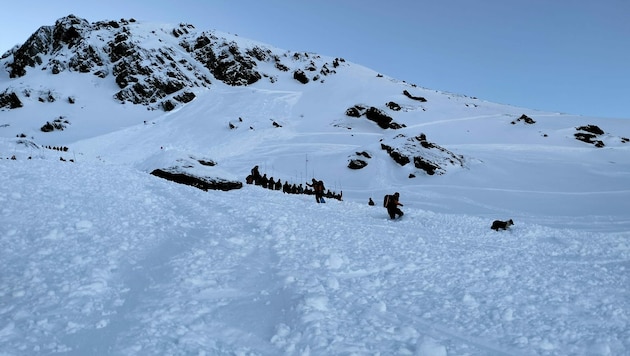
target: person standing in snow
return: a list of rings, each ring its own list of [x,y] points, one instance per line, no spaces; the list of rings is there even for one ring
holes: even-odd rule
[[[260,184],[262,187],[263,188],[267,188],[269,180],[265,172],[262,177],[260,179]]]
[[[400,218],[401,217],[405,214],[397,207],[399,206],[403,206],[403,204],[399,202],[399,198],[400,194],[397,192],[395,192],[394,195],[389,195],[386,203],[386,207],[389,215],[391,219],[395,219],[397,214]]]
[[[314,178],[312,180],[312,184],[306,183],[306,185],[312,187],[314,192],[315,198],[317,203],[321,203],[324,194],[324,190],[325,190],[323,181],[319,180],[319,181]]]
[[[261,177],[259,170],[259,166],[257,165],[251,169],[251,174],[253,181],[255,185],[260,185],[260,181]]]

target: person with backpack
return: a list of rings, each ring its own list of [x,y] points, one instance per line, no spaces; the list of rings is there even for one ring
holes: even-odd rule
[[[397,214],[399,218],[403,216],[405,214],[397,207],[399,206],[403,206],[403,204],[399,202],[399,198],[400,194],[396,192],[392,195],[386,195],[384,199],[384,205],[387,209],[387,211],[391,219],[395,219]]]
[[[323,181],[319,180],[319,181],[314,178],[312,180],[312,184],[306,183],[306,185],[312,187],[314,192],[315,198],[317,203],[321,203],[325,201],[323,201],[324,191],[325,189]]]

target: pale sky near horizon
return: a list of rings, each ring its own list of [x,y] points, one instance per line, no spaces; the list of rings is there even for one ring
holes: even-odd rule
[[[23,42],[41,26],[52,26],[58,18],[72,14],[84,18],[90,22],[133,18],[141,22],[178,24],[191,23],[199,30],[220,30],[288,50],[314,52],[323,55],[339,57],[370,68],[388,76],[431,89],[477,97],[483,100],[541,110],[599,117],[630,118],[630,0],[391,0],[387,2],[374,0],[325,0],[313,1],[291,0],[111,0],[96,2],[81,0],[50,1],[31,0],[4,4],[0,13],[0,54]]]

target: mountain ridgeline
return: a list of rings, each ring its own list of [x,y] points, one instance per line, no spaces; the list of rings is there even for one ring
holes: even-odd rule
[[[134,19],[115,21],[104,21],[91,23],[72,14],[58,20],[54,26],[42,26],[22,45],[16,47],[3,55],[3,64],[11,78],[24,77],[29,70],[39,69],[55,74],[67,71],[91,74],[100,78],[114,78],[120,90],[114,96],[121,102],[130,102],[168,111],[195,98],[195,94],[189,89],[211,86],[214,79],[233,86],[245,86],[264,79],[273,81],[277,73],[263,73],[257,65],[262,62],[272,63],[279,72],[292,72],[296,80],[305,84],[331,74],[343,59],[336,59],[331,63],[321,63],[318,56],[295,52],[291,53],[275,54],[269,49],[255,45],[249,48],[241,48],[236,42],[218,37],[212,32],[197,32],[191,24],[182,24],[168,32],[157,28],[147,33],[140,33]],[[16,104],[14,95],[8,102]]]

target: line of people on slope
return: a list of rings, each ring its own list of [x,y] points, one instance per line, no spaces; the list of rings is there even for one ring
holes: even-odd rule
[[[250,175],[246,176],[246,183],[260,186],[267,189],[276,190],[282,189],[283,193],[294,194],[303,194],[314,195],[317,203],[321,203],[325,202],[324,197],[337,199],[341,201],[343,192],[336,194],[329,190],[325,193],[326,190],[323,181],[313,178],[311,184],[306,183],[307,188],[303,188],[301,184],[289,184],[287,180],[283,185],[280,179],[276,181],[271,177],[267,178],[266,174],[261,175],[259,171],[259,166],[257,165],[251,169]],[[400,210],[399,206],[405,206],[399,200],[400,194],[396,191],[394,194],[385,196],[383,205],[387,210],[389,216],[392,219],[403,217],[404,213]],[[370,196],[368,204],[372,206],[376,205]]]
[[[303,194],[314,195],[316,200],[318,203],[325,202],[324,197],[327,198],[336,199],[341,201],[343,192],[337,193],[325,189],[323,181],[313,178],[311,184],[306,183],[307,187],[303,187],[302,184],[289,184],[287,180],[283,185],[280,178],[276,180],[272,177],[267,177],[266,173],[261,175],[259,171],[259,166],[257,165],[251,169],[251,173],[246,178],[246,184],[253,184],[271,190],[281,190],[282,188],[283,193],[292,194]]]

